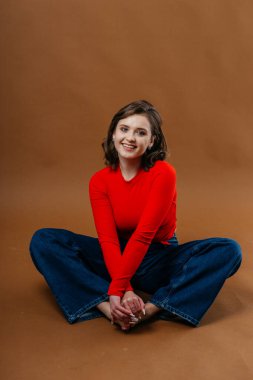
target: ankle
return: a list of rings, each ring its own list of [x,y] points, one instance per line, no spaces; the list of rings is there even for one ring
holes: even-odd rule
[[[96,306],[99,311],[100,311],[110,320],[112,319],[111,315],[110,306],[109,302],[105,301],[103,302],[102,302]]]
[[[147,317],[151,317],[156,314],[160,311],[161,311],[161,308],[158,307],[150,302],[147,302],[145,305],[145,309],[146,315]]]

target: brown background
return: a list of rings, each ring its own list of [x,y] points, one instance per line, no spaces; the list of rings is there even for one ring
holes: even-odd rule
[[[251,0],[160,0],[154,1],[88,0],[8,0],[1,4],[1,167],[2,182],[1,195],[2,217],[1,232],[1,369],[4,379],[57,379],[167,379],[251,379],[253,374],[252,303],[252,219],[253,206],[252,185],[253,179],[252,130],[253,4]],[[224,236],[236,239],[242,246],[244,259],[242,267],[236,276],[229,280],[197,330],[181,324],[159,321],[126,334],[112,328],[104,318],[69,326],[64,319],[42,278],[35,270],[29,257],[28,246],[33,231],[42,227],[61,227],[96,237],[88,196],[87,187],[90,176],[104,166],[101,143],[113,114],[122,106],[139,98],[147,99],[157,107],[164,119],[164,130],[171,153],[170,161],[176,167],[178,175],[178,236],[181,242],[213,236]]]

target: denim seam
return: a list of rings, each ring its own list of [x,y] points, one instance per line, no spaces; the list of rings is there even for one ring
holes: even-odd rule
[[[188,259],[184,264],[182,268],[180,279],[179,278],[177,282],[171,284],[171,287],[166,297],[163,301],[159,302],[160,301],[155,301],[153,298],[149,301],[153,303],[157,306],[160,307],[181,317],[196,326],[200,323],[200,321],[177,309],[169,305],[167,300],[168,300],[175,289],[182,281],[182,275],[184,279],[185,277],[185,272],[188,266],[190,260],[192,259],[193,255],[191,254]],[[196,253],[196,248],[194,253]]]
[[[173,295],[173,291],[174,293],[176,287],[180,284],[185,277],[185,271],[186,271],[190,261],[199,251],[199,247],[197,245],[196,247],[192,247],[192,249],[190,253],[189,254],[188,260],[183,264],[181,271],[181,275],[177,282],[175,280],[173,284],[173,281],[166,297],[164,301],[166,302],[167,299]],[[183,279],[182,277],[183,275]]]
[[[189,256],[188,260],[184,263],[181,270],[181,274],[180,278],[176,281],[172,282],[171,286],[166,297],[165,301],[172,295],[175,290],[176,287],[182,282],[185,277],[185,272],[188,266],[189,261],[192,259],[192,256]],[[183,275],[183,279],[182,277]]]
[[[153,300],[150,300],[150,302],[151,302],[158,307],[162,307],[165,310],[172,313],[173,314],[175,314],[191,323],[195,326],[197,326],[200,322],[201,321],[197,320],[196,319],[181,311],[167,304],[157,302]]]
[[[92,313],[91,314],[91,315],[87,317],[81,315],[80,317],[80,321],[86,321],[98,318],[101,318],[105,316],[101,313],[102,314],[99,314],[95,312],[94,312]]]
[[[84,306],[79,309],[73,314],[71,314],[67,313],[68,317],[68,319],[70,322],[74,322],[77,319],[81,317],[82,317],[83,314],[90,309],[95,306],[102,302],[107,300],[108,298],[108,294],[101,296],[97,298],[93,301],[88,304],[89,305]]]

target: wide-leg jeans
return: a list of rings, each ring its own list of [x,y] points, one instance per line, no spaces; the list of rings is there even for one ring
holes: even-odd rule
[[[168,245],[152,242],[141,264],[132,278],[131,283],[134,289],[142,291],[151,295],[150,302],[162,309],[159,315],[160,319],[170,319],[172,315],[178,316],[192,325],[197,326],[205,313],[211,305],[222,287],[226,279],[235,273],[241,264],[241,249],[238,243],[232,239],[216,237],[192,241],[182,244],[178,243],[175,233]],[[78,234],[62,229],[45,228],[36,231],[31,240],[30,251],[35,266],[44,277],[69,323],[104,316],[95,306],[108,299],[107,291],[111,280],[103,259],[101,248],[97,238]],[[128,240],[120,239],[121,253]]]

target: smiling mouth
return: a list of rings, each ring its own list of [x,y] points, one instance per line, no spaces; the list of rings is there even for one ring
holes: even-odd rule
[[[123,147],[130,150],[133,150],[137,147],[134,145],[128,144],[122,143]]]

